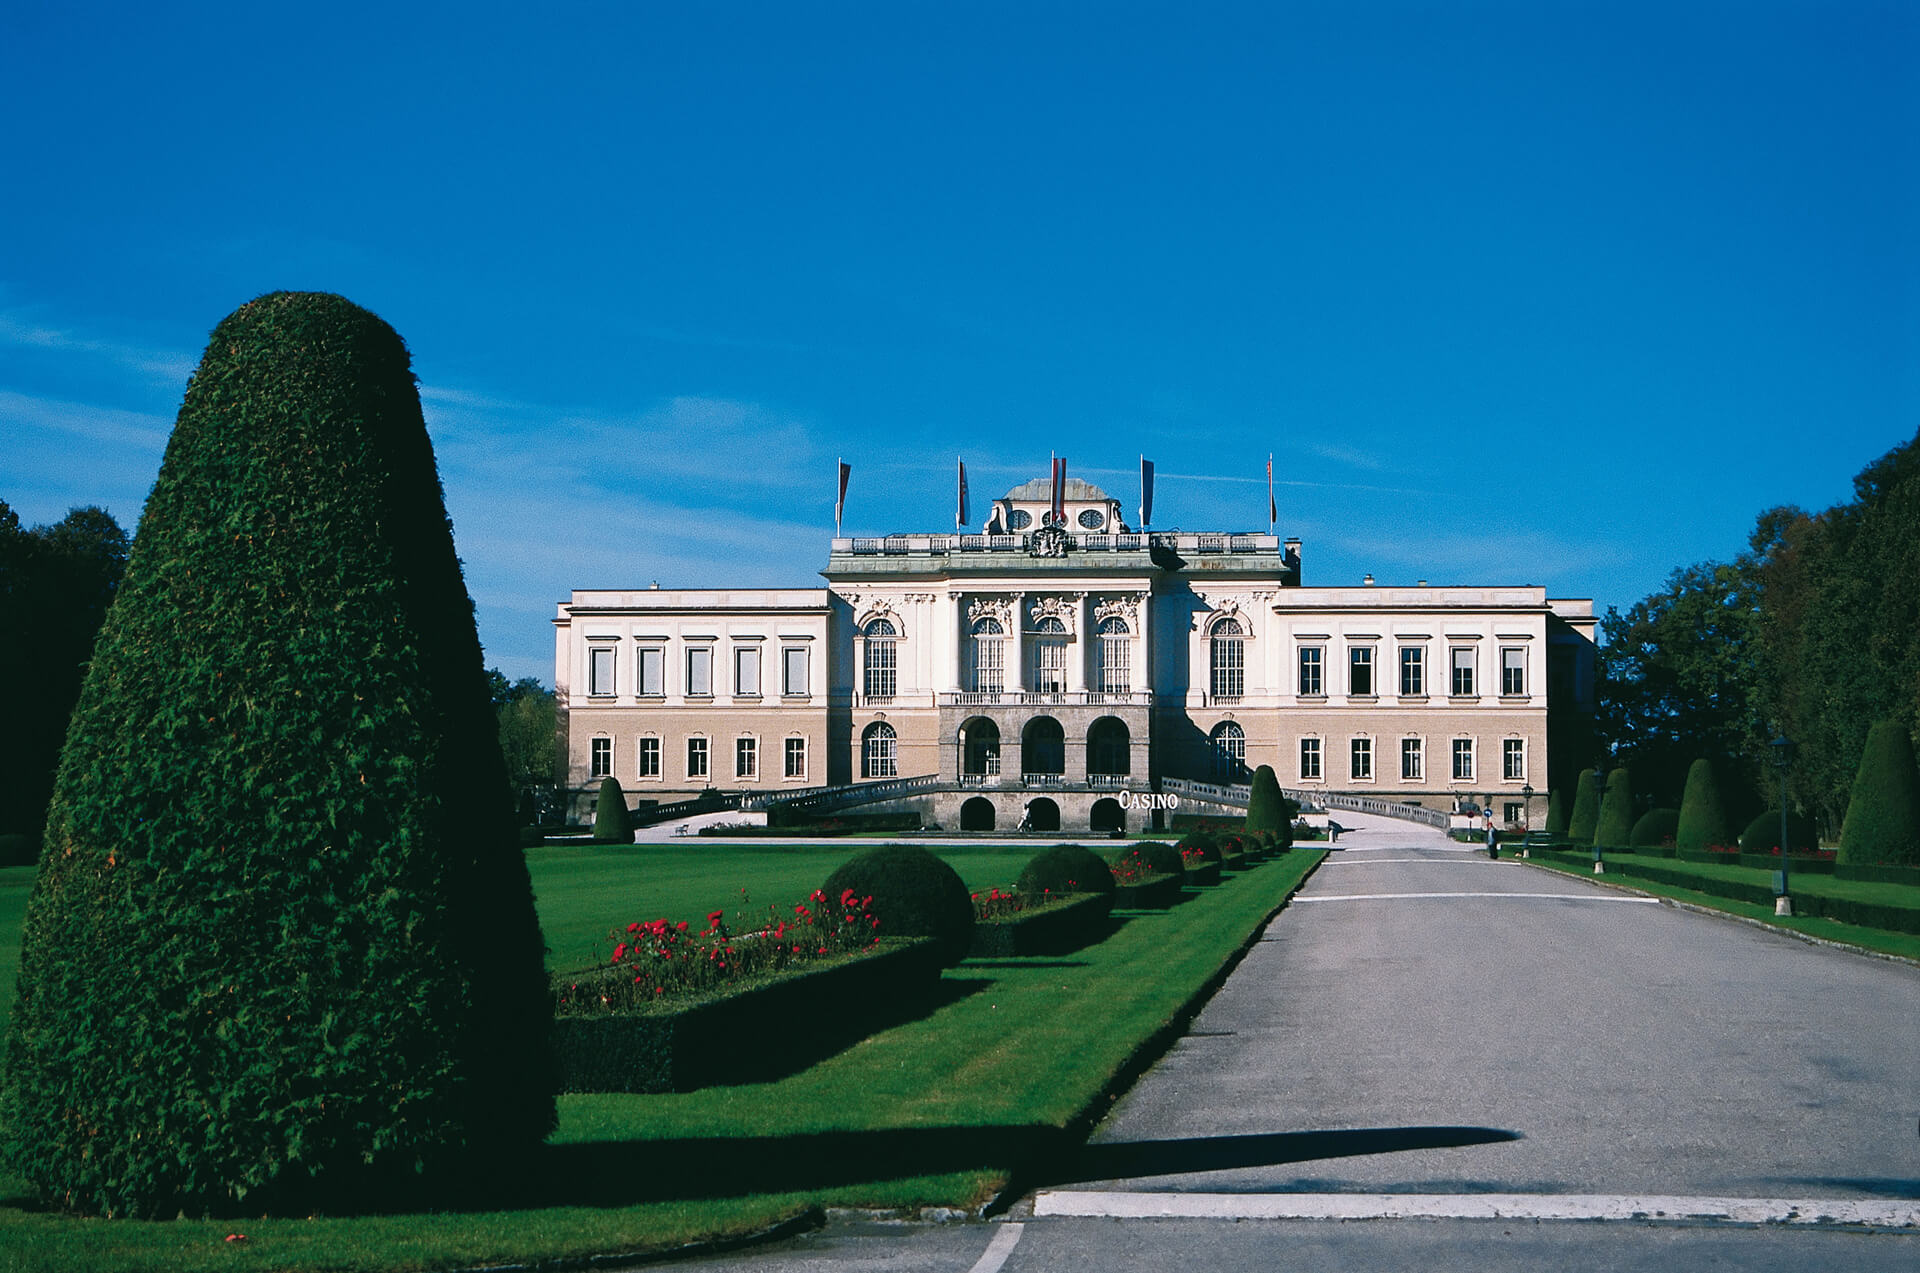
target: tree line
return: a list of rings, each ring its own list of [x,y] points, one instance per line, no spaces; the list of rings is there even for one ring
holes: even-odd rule
[[[1729,562],[1705,562],[1675,570],[1663,588],[1623,612],[1610,608],[1601,623],[1602,681],[1597,728],[1610,762],[1631,768],[1635,793],[1649,807],[1678,807],[1689,769],[1698,758],[1714,763],[1735,825],[1780,801],[1773,741],[1784,736],[1796,745],[1785,775],[1788,805],[1811,816],[1828,842],[1838,838],[1871,727],[1890,720],[1912,740],[1920,730],[1920,439],[1919,435],[1871,463],[1854,478],[1854,498],[1818,513],[1783,505],[1759,513],[1746,550]]]

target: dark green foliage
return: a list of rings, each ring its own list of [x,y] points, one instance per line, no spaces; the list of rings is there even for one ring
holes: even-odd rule
[[[30,835],[17,833],[0,834],[0,867],[31,865],[37,860],[39,846],[38,838]]]
[[[1573,808],[1570,819],[1567,834],[1576,845],[1589,846],[1593,844],[1599,820],[1601,804],[1601,794],[1592,770],[1582,770],[1579,776]]]
[[[1837,861],[1852,864],[1920,865],[1920,777],[1916,776],[1914,749],[1905,727],[1893,721],[1882,721],[1870,729],[1853,787],[1839,845]]]
[[[3,1098],[10,1164],[45,1200],[71,1210],[116,1215],[341,1211],[453,1193],[533,1151],[555,1122],[543,945],[515,830],[478,641],[404,344],[382,321],[338,297],[279,293],[251,302],[220,323],[192,380],[73,716],[48,817],[46,851],[28,907]]]
[[[902,845],[882,845],[843,864],[823,883],[822,892],[833,902],[849,890],[858,898],[872,897],[872,912],[881,919],[881,936],[922,936],[934,938],[940,944],[943,967],[958,963],[967,953],[975,920],[974,907],[967,887],[950,865],[924,848]]]
[[[1263,764],[1256,769],[1252,777],[1246,825],[1246,829],[1251,832],[1275,830],[1290,823],[1292,810],[1288,808],[1289,803],[1281,792],[1275,773],[1271,766]]]
[[[1550,794],[1545,830],[1556,835],[1569,835],[1569,811],[1563,789],[1554,789]]]
[[[1213,835],[1203,830],[1188,832],[1179,842],[1178,846],[1186,860],[1199,862],[1219,863],[1223,856],[1219,843]]]
[[[592,839],[600,843],[631,843],[633,839],[633,827],[623,791],[617,779],[609,775],[603,779],[598,793]]]
[[[1601,845],[1629,845],[1633,826],[1633,797],[1630,771],[1624,766],[1614,770],[1609,774],[1595,831],[1595,843]]]
[[[1702,850],[1714,847],[1732,847],[1734,843],[1732,827],[1721,800],[1713,763],[1705,758],[1694,760],[1689,770],[1677,828],[1674,836],[1676,847],[1685,850]]]
[[[1657,847],[1672,843],[1675,837],[1680,817],[1679,811],[1674,809],[1656,808],[1641,816],[1632,826],[1629,843],[1633,847]]]
[[[1105,861],[1091,850],[1076,844],[1060,844],[1043,851],[1030,860],[1019,877],[1017,889],[1021,894],[1090,892],[1113,893],[1115,886],[1114,876]]]
[[[1777,807],[1757,815],[1748,825],[1739,837],[1739,849],[1744,853],[1766,854],[1778,852],[1781,828],[1781,811]],[[1788,851],[1796,853],[1814,851],[1818,846],[1817,827],[1810,817],[1796,812],[1788,815],[1787,830],[1791,843]]]
[[[1178,848],[1163,842],[1143,841],[1115,851],[1109,855],[1108,861],[1117,864],[1132,858],[1142,866],[1147,873],[1177,875],[1184,869]]]

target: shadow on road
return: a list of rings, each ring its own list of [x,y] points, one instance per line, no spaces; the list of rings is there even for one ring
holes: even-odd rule
[[[1046,1183],[1067,1183],[1262,1167],[1334,1158],[1497,1143],[1522,1139],[1521,1134],[1512,1130],[1466,1126],[1419,1126],[1262,1134],[1087,1145]]]

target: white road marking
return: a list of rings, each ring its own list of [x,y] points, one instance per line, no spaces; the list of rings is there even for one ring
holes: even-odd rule
[[[1310,896],[1298,895],[1292,898],[1292,903],[1449,898],[1490,898],[1543,899],[1660,905],[1660,899],[1652,897],[1518,892],[1404,892],[1400,893],[1384,893]]]
[[[1609,1221],[1632,1220],[1707,1221],[1741,1224],[1848,1225],[1909,1229],[1920,1227],[1920,1201],[1881,1199],[1788,1199],[1646,1195],[1472,1194],[1466,1195],[1358,1194],[1227,1194],[1065,1191],[1043,1191],[1035,1195],[1034,1216],[1127,1218],[1298,1219],[1352,1220],[1409,1218]]]
[[[980,1258],[969,1273],[998,1273],[1009,1257],[1021,1236],[1023,1224],[1015,1222],[1009,1222],[1002,1225]]]
[[[1371,858],[1343,860],[1329,857],[1322,865],[1369,865],[1392,864],[1453,865],[1476,865],[1475,861],[1425,858],[1413,859],[1385,859]]]

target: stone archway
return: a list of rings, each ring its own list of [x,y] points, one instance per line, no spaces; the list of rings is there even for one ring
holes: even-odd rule
[[[1057,720],[1049,716],[1038,716],[1027,722],[1022,734],[1022,773],[1027,774],[1063,774],[1065,767],[1065,740],[1063,728]]]
[[[1097,832],[1125,831],[1126,827],[1126,815],[1118,800],[1111,797],[1095,800],[1090,812],[1090,829]]]
[[[992,802],[984,797],[976,796],[966,801],[962,806],[960,812],[960,830],[965,831],[991,831],[995,824],[995,810]]]
[[[1058,831],[1060,827],[1060,812],[1058,804],[1050,798],[1040,797],[1029,802],[1026,808],[1025,829],[1035,831]]]

